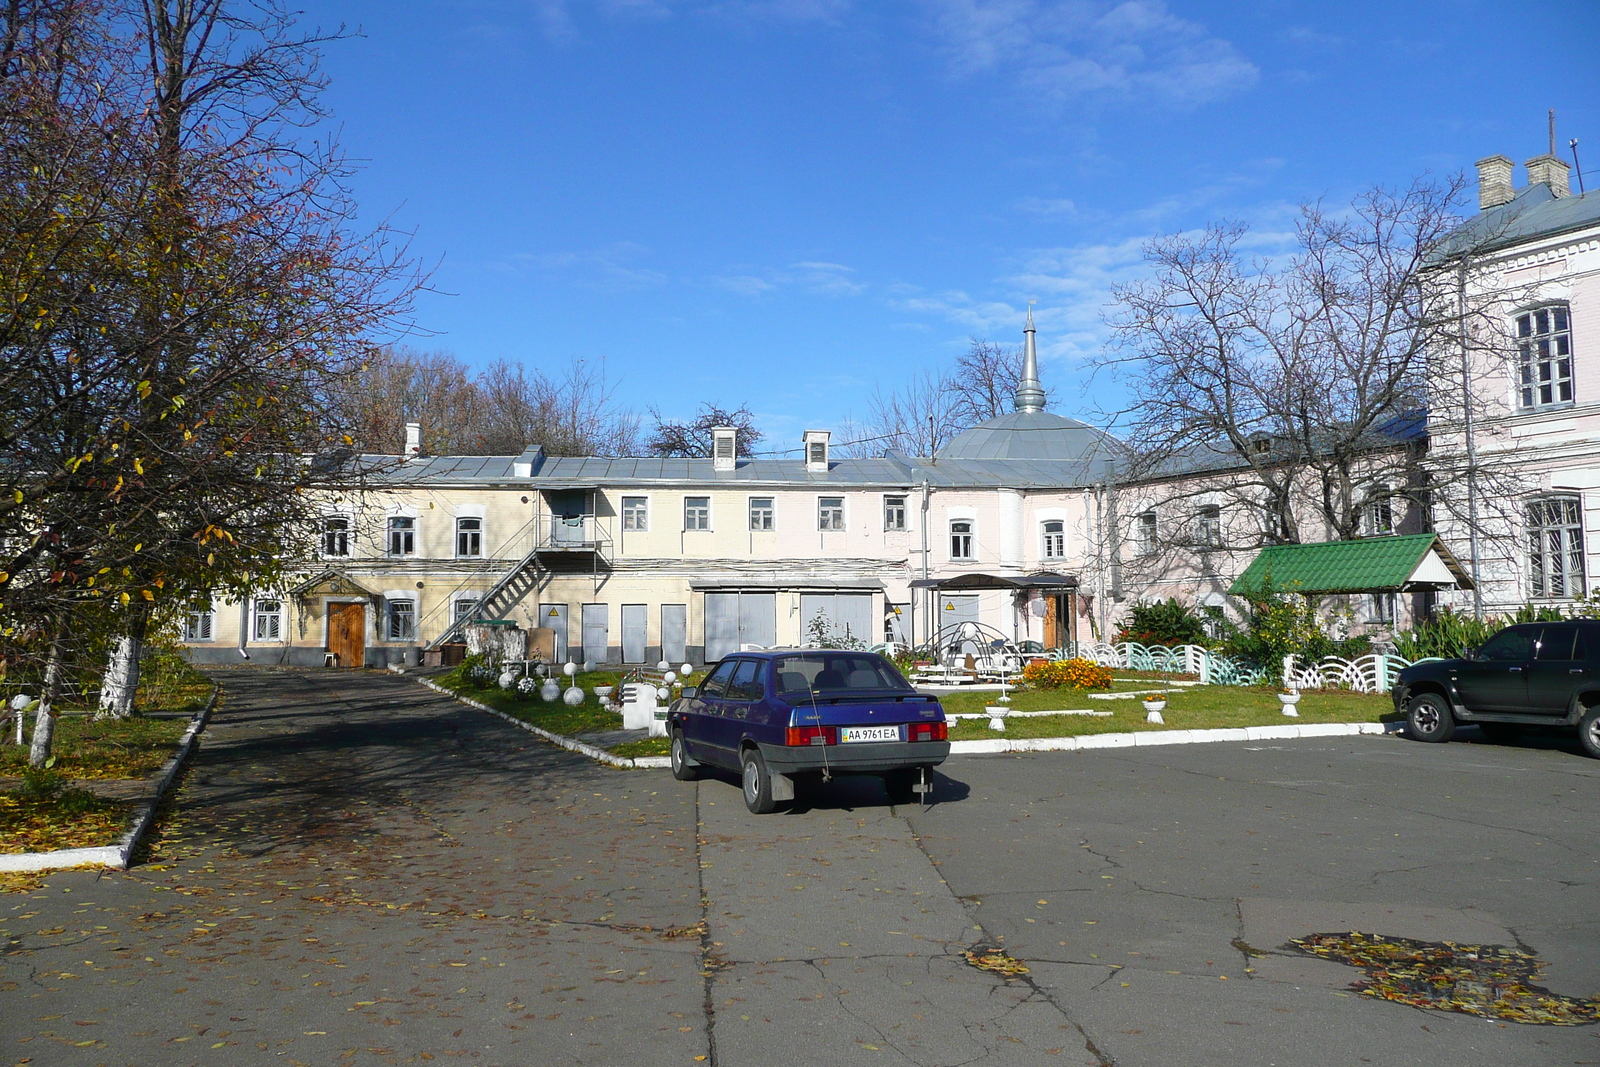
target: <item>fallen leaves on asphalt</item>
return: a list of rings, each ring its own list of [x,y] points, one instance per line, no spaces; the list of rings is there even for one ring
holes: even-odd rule
[[[1001,949],[993,947],[978,947],[963,951],[962,956],[973,967],[999,975],[1009,980],[1029,973],[1029,968]]]

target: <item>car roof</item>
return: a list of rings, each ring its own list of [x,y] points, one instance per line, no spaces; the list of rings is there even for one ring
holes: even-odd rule
[[[835,649],[791,647],[742,651],[728,654],[724,659],[739,657],[750,657],[773,658],[800,654],[815,655],[833,654],[878,655],[870,651],[855,649]]]

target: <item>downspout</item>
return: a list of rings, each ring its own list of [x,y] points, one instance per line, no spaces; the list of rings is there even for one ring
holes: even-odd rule
[[[1458,333],[1461,353],[1465,444],[1468,464],[1467,479],[1468,525],[1470,566],[1474,587],[1473,592],[1474,618],[1480,621],[1484,618],[1483,600],[1479,568],[1475,433],[1472,409],[1470,365],[1465,309],[1466,265],[1464,257],[1457,263]]]
[[[930,490],[928,481],[924,479],[922,486],[921,520],[920,524],[922,559],[922,578],[925,582],[929,577],[929,554],[928,519],[930,504]],[[932,630],[932,617],[930,603],[931,590],[924,586],[923,591],[924,626],[927,641],[932,641],[935,635]],[[913,631],[913,643],[916,635]]]

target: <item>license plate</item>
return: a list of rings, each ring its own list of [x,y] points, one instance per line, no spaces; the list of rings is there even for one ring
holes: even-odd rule
[[[899,741],[901,737],[900,726],[856,726],[856,727],[840,727],[840,743]]]

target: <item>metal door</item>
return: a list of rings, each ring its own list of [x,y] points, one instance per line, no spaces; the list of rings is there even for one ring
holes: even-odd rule
[[[624,663],[644,663],[646,659],[646,651],[648,608],[643,604],[623,604],[621,610],[621,627],[622,657]]]
[[[661,631],[661,656],[675,667],[680,666],[687,659],[687,606],[683,604],[663,604],[660,609]]]
[[[599,663],[606,662],[608,654],[609,626],[609,604],[583,604],[581,617],[582,651],[584,660]]]
[[[909,643],[911,608],[910,603],[886,604],[886,616],[885,639],[904,645]]]
[[[568,604],[541,604],[538,609],[539,615],[538,626],[550,628],[554,633],[554,661],[559,664],[566,662],[569,658],[568,633]]]
[[[336,665],[343,667],[364,667],[365,610],[361,603],[332,603],[327,605],[328,619],[328,651],[336,656]]]
[[[707,592],[704,597],[705,638],[704,645],[704,655],[706,663],[713,663],[738,650],[739,642],[739,593]]]
[[[802,642],[811,645],[823,634],[837,641],[854,640],[870,646],[878,640],[873,622],[872,594],[840,593],[836,594],[803,594],[801,598]],[[820,631],[817,622],[818,618],[822,620]]]
[[[966,622],[979,623],[979,597],[973,594],[959,595],[941,594],[938,599],[938,627],[944,644],[951,647],[958,646],[957,650],[965,654],[978,652],[974,641],[953,641],[952,638],[959,637],[961,624]]]
[[[741,593],[739,611],[739,645],[755,645],[764,648],[772,647],[776,642],[776,593]]]

